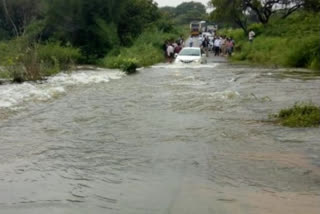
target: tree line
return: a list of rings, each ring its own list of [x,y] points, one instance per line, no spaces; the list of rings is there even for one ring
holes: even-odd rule
[[[58,41],[64,44],[70,44],[81,49],[82,53],[88,57],[102,57],[112,49],[118,46],[128,46],[132,44],[133,40],[147,28],[154,25],[165,30],[170,30],[170,23],[163,19],[161,13],[156,4],[153,0],[54,0],[0,0],[0,40],[6,40],[32,34],[33,38],[38,41]]]
[[[208,19],[208,15],[206,11],[206,6],[199,2],[195,2],[191,1],[192,2],[184,2],[179,5],[176,7],[170,7],[168,6],[160,8],[160,9],[163,13],[164,14],[175,23],[181,25],[185,25],[190,23],[190,22],[198,20],[199,21]]]

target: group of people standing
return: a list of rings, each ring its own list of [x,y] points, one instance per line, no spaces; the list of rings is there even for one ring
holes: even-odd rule
[[[205,52],[208,57],[208,52],[211,51],[213,52],[215,56],[231,56],[233,52],[234,48],[235,42],[232,38],[233,37],[220,36],[216,35],[216,36],[210,38],[207,36],[205,36],[201,44],[201,49],[202,47],[204,54]]]
[[[181,35],[181,37],[175,41],[167,41],[163,44],[163,48],[164,54],[168,62],[171,63],[173,62],[175,54],[178,54],[180,52],[184,45],[184,40]]]

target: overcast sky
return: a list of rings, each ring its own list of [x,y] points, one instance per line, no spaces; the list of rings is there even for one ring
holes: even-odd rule
[[[158,3],[159,7],[168,6],[174,6],[174,7],[184,2],[193,1],[191,0],[153,0]],[[194,0],[194,2],[200,2],[206,6],[207,6],[207,2],[210,0]]]

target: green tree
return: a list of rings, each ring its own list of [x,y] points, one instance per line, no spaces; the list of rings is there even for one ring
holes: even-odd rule
[[[248,20],[248,16],[246,13],[246,9],[244,5],[242,0],[212,0],[211,3],[215,9],[211,14],[211,19],[222,22],[227,23],[233,24],[234,23],[243,29],[246,34],[247,34],[248,30],[247,31]]]
[[[188,24],[192,21],[197,20],[202,20],[206,18],[206,7],[202,4],[198,2],[184,2],[176,7],[176,19],[178,24]]]
[[[193,2],[185,2],[179,5],[175,8],[171,7],[166,7],[160,8],[161,12],[165,16],[169,19],[173,19],[173,21],[177,24],[188,24],[192,21],[198,20],[198,21],[207,19],[206,6],[201,3],[191,1]]]
[[[128,1],[125,6],[118,25],[118,32],[120,40],[123,45],[130,45],[133,39],[139,35],[147,28],[154,23],[159,19],[161,15],[156,3],[151,0],[131,0],[130,2]]]
[[[58,40],[66,42],[70,42],[75,46],[80,47],[84,54],[88,57],[101,57],[118,44],[117,26],[123,11],[125,5],[128,0],[93,0],[89,1],[85,0],[51,0],[47,17],[47,38],[52,36]]]

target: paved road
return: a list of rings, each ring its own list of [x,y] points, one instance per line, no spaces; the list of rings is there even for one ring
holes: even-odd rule
[[[226,63],[228,61],[227,57],[217,56],[213,56],[215,55],[211,52],[209,52],[209,57],[207,57],[207,62],[210,63]],[[200,46],[200,42],[198,38],[199,37],[195,37],[191,38],[191,37],[187,39],[185,43],[185,47],[190,47],[190,43],[192,42],[192,46],[194,47],[198,47]]]

